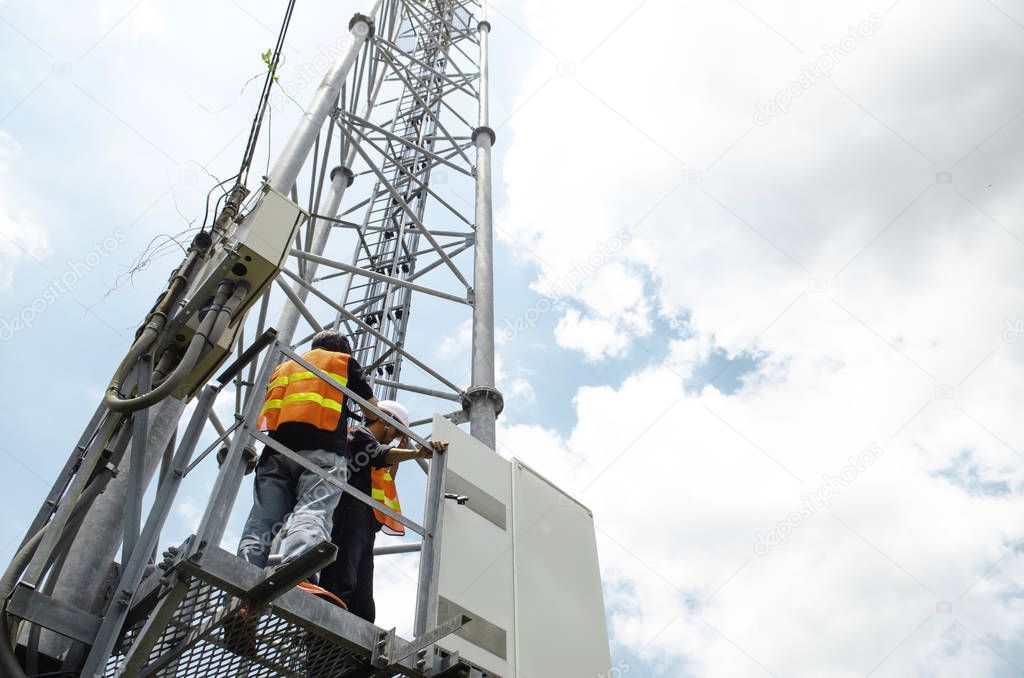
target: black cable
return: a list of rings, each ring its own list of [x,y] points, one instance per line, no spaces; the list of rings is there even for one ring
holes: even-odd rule
[[[270,160],[272,152],[272,123],[268,127],[268,134],[267,138],[268,142],[268,151],[266,167],[264,176],[269,177],[270,169]],[[268,109],[268,122],[272,121],[272,111]]]
[[[218,198],[215,203],[212,214],[214,215],[220,215],[221,203],[225,198],[229,197],[229,192],[223,192]],[[216,224],[216,216],[215,216],[213,225],[211,223],[211,233],[213,228]],[[206,220],[204,217],[203,232],[206,228]],[[212,213],[207,212],[207,216]]]
[[[211,196],[214,190],[221,187],[228,182],[239,178],[239,174],[237,174],[216,184],[207,192],[205,205],[204,220],[200,230],[205,231],[209,219],[210,211],[209,209]],[[217,214],[217,207],[220,203],[221,199],[228,195],[228,191],[223,189],[222,192],[214,206],[214,213]]]
[[[255,151],[264,115],[267,110],[271,93],[286,35],[294,8],[295,0],[289,0],[284,19],[268,67],[268,71],[261,94],[259,106],[255,115],[238,175],[240,183],[244,184],[247,180],[249,170]]]

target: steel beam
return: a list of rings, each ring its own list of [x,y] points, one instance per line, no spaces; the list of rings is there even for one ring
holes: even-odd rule
[[[99,616],[91,614],[21,585],[15,591],[8,606],[8,612],[19,619],[45,627],[73,640],[83,643],[91,643],[102,621]]]
[[[462,398],[458,395],[424,387],[391,380],[378,378],[374,380],[376,384],[393,387],[397,389],[429,396],[436,398],[444,399],[456,402],[461,402]]]
[[[373,556],[379,556],[412,553],[420,552],[422,548],[422,542],[414,542],[412,543],[406,543],[391,545],[375,547],[373,551]]]
[[[339,270],[348,272],[392,285],[406,288],[432,296],[462,304],[468,304],[468,299],[394,277],[382,274],[376,272],[298,250],[293,249],[290,254],[297,258],[315,262],[326,265]]]
[[[310,291],[337,310],[364,331],[373,335],[378,339],[401,354],[429,374],[457,392],[461,392],[458,386],[428,366],[396,343],[392,341],[376,330],[368,325],[346,309],[327,297],[326,295],[310,285]],[[300,284],[304,284],[300,278],[285,268],[284,273]]]
[[[441,546],[445,503],[444,496],[444,489],[447,464],[447,453],[434,454],[429,468],[424,513],[424,521],[426,529],[423,535],[416,600],[414,631],[415,636],[421,636],[437,624]]]

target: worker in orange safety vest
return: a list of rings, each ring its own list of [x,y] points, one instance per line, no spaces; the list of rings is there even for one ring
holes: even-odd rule
[[[342,494],[340,488],[327,482],[295,461],[266,446],[256,467],[253,506],[243,529],[237,555],[260,568],[266,566],[275,534],[280,530],[286,517],[290,513],[284,538],[280,540],[279,550],[282,565],[330,537],[334,513]],[[296,362],[289,360],[278,366],[272,375],[256,427],[342,482],[346,465],[348,402],[343,393]],[[324,330],[313,338],[311,350],[302,358],[372,404],[377,402],[358,362],[352,357],[348,340],[336,330]]]

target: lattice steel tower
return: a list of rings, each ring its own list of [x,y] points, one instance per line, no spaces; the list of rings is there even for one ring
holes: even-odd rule
[[[494,449],[495,422],[503,402],[495,386],[491,178],[491,148],[496,138],[488,120],[488,33],[485,0],[375,0],[352,18],[340,50],[265,181],[248,181],[248,167],[264,109],[255,120],[246,160],[155,304],[3,577],[0,637],[18,637],[16,653],[0,642],[0,673],[18,678],[27,672],[68,671],[68,675],[324,675],[485,676],[485,672],[433,644],[464,622],[456,617],[438,625],[437,550],[446,469],[442,455],[428,465],[423,525],[403,517],[406,526],[422,535],[415,631],[417,640],[407,642],[350,615],[329,618],[311,601],[284,594],[334,555],[318,548],[273,574],[243,568],[217,547],[257,443],[272,444],[255,426],[271,369],[286,358],[299,360],[314,332],[334,326],[352,339],[353,353],[373,378],[377,398],[395,398],[401,391],[430,397],[453,423],[469,422],[472,436]],[[471,381],[444,375],[407,348],[407,336],[433,330],[416,309],[427,299],[465,309],[472,317]],[[219,449],[222,463],[198,532],[160,561],[155,552],[180,483],[208,454]],[[270,609],[260,628],[270,640],[247,658],[226,649],[226,626],[242,604]],[[220,392],[234,385],[234,421],[223,422],[212,409]],[[283,29],[263,94],[267,101],[284,36]],[[415,429],[431,419],[412,422],[411,438],[426,442]],[[179,431],[189,400],[197,406]],[[155,499],[144,512],[143,496],[149,491]],[[279,305],[284,306],[276,323],[269,315]]]

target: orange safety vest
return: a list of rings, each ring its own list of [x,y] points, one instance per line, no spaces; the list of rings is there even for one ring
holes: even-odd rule
[[[372,484],[371,495],[373,499],[382,503],[389,508],[399,513],[402,511],[395,482],[390,472],[390,468],[372,468]],[[394,536],[402,536],[406,533],[404,525],[383,513],[375,509],[374,513],[375,517],[382,526],[382,531],[386,534]]]
[[[311,424],[319,429],[332,431],[338,428],[344,402],[343,393],[291,359],[275,368],[269,384],[264,405],[257,423],[257,428],[262,431],[274,431],[282,423],[297,422]],[[302,355],[304,359],[344,386],[347,386],[349,355],[320,349],[314,349]]]

